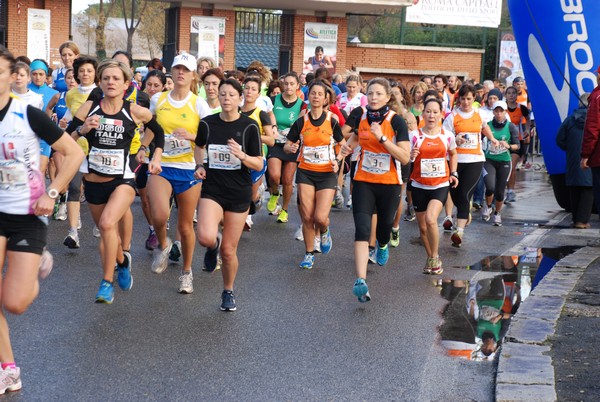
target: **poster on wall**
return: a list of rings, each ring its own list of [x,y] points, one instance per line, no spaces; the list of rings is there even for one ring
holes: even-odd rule
[[[406,21],[413,23],[421,23],[447,25],[454,25],[497,28],[501,22],[502,0],[414,0],[412,6],[407,7],[406,12]]]
[[[48,61],[50,60],[50,39],[51,11],[49,10],[37,9],[28,8],[27,49],[27,55],[30,60],[41,59]]]
[[[220,58],[222,62],[224,58],[225,28],[225,18],[217,17],[191,16],[190,44],[190,53],[197,58],[202,57],[209,57],[218,62]]]
[[[313,72],[321,67],[326,67],[333,74],[336,68],[336,56],[337,48],[338,28],[338,24],[310,23],[306,22],[304,32],[304,62],[303,73]]]
[[[509,32],[502,33],[500,44],[498,77],[499,81],[505,84],[510,85],[514,79],[519,76],[523,77],[523,72],[520,58],[516,42],[513,34]]]

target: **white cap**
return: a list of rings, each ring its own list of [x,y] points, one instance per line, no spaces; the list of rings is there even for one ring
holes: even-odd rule
[[[182,53],[174,58],[171,68],[172,69],[176,66],[180,65],[185,67],[189,70],[192,71],[196,71],[196,61],[195,57],[190,54],[186,53]]]
[[[508,108],[507,103],[504,101],[500,100],[495,102],[492,107],[492,110],[494,110],[499,107],[506,111]]]

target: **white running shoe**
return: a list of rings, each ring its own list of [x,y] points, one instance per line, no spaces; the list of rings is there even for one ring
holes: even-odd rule
[[[12,392],[20,390],[22,387],[20,376],[20,367],[8,368],[0,371],[0,395],[6,393],[6,391]]]
[[[101,233],[99,229],[95,224],[93,230],[93,235],[95,238],[99,238],[101,237]]]
[[[487,222],[491,219],[490,218],[492,210],[485,202],[481,209],[481,218],[483,221]]]
[[[319,235],[316,235],[314,241],[314,253],[321,253],[321,239]]]
[[[167,236],[167,244],[165,248],[161,250],[160,247],[156,248],[153,252],[153,258],[151,270],[155,273],[160,274],[164,272],[167,268],[169,259],[168,258],[173,244],[171,240]]]
[[[193,293],[193,275],[191,271],[189,272],[182,272],[179,278],[180,285],[179,286],[178,292],[184,294],[189,294]]]
[[[67,204],[65,203],[60,203],[58,207],[58,211],[57,211],[55,219],[61,221],[65,221],[67,218]]]
[[[304,238],[302,229],[302,225],[299,225],[299,226],[294,235],[295,239],[299,241],[304,241]]]

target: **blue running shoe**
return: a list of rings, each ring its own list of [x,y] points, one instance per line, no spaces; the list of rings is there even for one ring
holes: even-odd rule
[[[331,235],[330,230],[328,227],[326,233],[321,233],[321,252],[324,254],[328,254],[330,251],[332,247],[332,239]]]
[[[132,262],[132,258],[129,252],[123,252],[124,260],[123,265],[117,264],[117,274],[118,284],[121,289],[125,291],[130,290],[132,286],[133,280],[131,273]]]
[[[379,266],[383,266],[384,265],[388,262],[389,256],[389,249],[388,244],[382,247],[378,244],[376,248],[377,252],[376,253],[376,261]]]
[[[357,297],[359,302],[364,303],[370,301],[371,299],[368,288],[368,286],[365,280],[361,278],[358,278],[355,282],[353,288],[353,294]]]
[[[207,272],[212,272],[216,270],[218,265],[218,261],[221,242],[221,233],[218,233],[217,240],[217,246],[213,249],[207,247],[204,259],[204,266],[203,270]]]
[[[103,279],[101,282],[98,292],[95,299],[96,303],[100,303],[111,304],[114,298],[114,293],[113,284]]]
[[[303,259],[300,264],[299,263],[300,268],[307,269],[312,269],[314,264],[314,258],[315,260],[314,254],[310,253],[306,253]]]
[[[222,295],[222,303],[220,309],[223,311],[236,311],[237,308],[235,298],[233,292],[229,290],[223,290]]]

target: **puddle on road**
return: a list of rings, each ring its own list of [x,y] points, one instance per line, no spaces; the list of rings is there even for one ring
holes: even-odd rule
[[[499,275],[489,275],[477,274],[470,280],[437,279],[434,284],[440,291],[440,295],[449,302],[445,307],[443,313],[443,322],[439,329],[441,342],[449,355],[475,361],[493,360],[510,323],[510,318],[517,310],[521,302],[526,299],[539,282],[559,260],[577,250],[581,246],[566,246],[555,248],[537,248],[527,247],[522,255],[514,256],[489,256],[472,265],[461,267],[468,270],[495,273]]]

